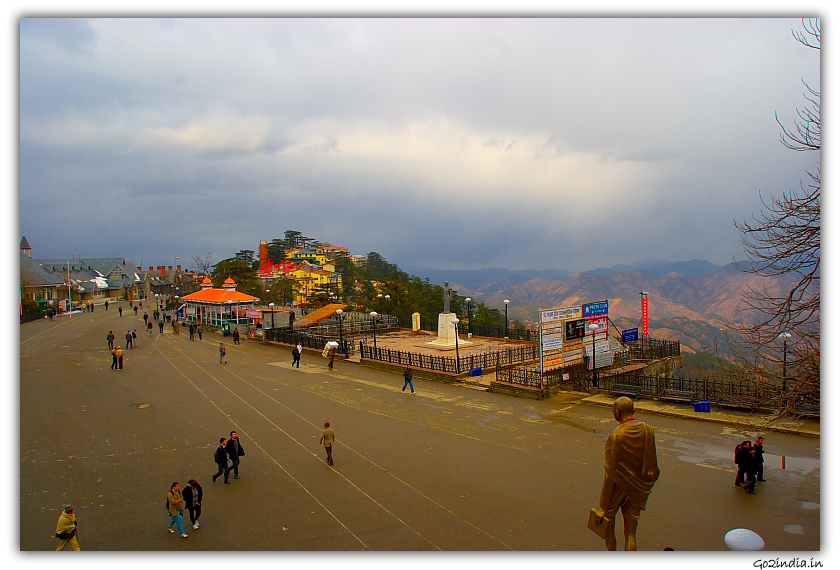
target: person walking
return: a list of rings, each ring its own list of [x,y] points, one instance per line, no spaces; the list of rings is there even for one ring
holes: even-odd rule
[[[238,327],[235,327],[235,329],[233,333],[233,336],[234,344],[240,344],[240,334],[238,330]]]
[[[198,520],[201,515],[201,507],[203,496],[203,490],[199,483],[194,479],[190,479],[187,486],[184,489],[182,493],[185,503],[190,515],[190,520],[194,529],[198,529],[200,525]]]
[[[138,312],[138,308],[139,307],[135,306],[133,308],[135,316],[137,316]]]
[[[227,439],[223,437],[219,439],[220,443],[214,455],[214,459],[218,467],[218,471],[212,478],[214,483],[218,477],[224,474],[224,484],[230,484],[229,479],[230,468],[228,465],[228,457],[226,447]]]
[[[203,328],[201,324],[199,323],[196,328],[196,331],[199,337],[199,341],[203,340],[202,339],[203,332]]]
[[[193,324],[190,324],[188,331],[189,333],[189,340],[191,341],[195,340],[194,339],[195,328]]]
[[[330,422],[324,422],[324,428],[319,443],[324,445],[327,456],[326,462],[330,465],[334,465],[332,453],[332,447],[336,438],[334,430],[330,426]]]
[[[298,369],[300,366],[300,364],[302,352],[302,346],[300,342],[298,342],[296,346],[297,354],[297,359],[296,359]]]
[[[113,350],[114,346],[115,334],[114,336],[113,331],[109,331],[109,333],[106,337],[108,344],[108,346],[109,350]]]
[[[182,523],[182,519],[183,509],[185,502],[178,482],[174,482],[167,496],[166,507],[170,516],[169,532],[174,534],[173,526],[177,525],[177,527],[183,539],[189,537],[184,531]]]
[[[73,551],[81,551],[78,539],[78,533],[77,522],[72,505],[69,504],[64,506],[56,527],[55,536],[60,541],[56,551],[63,551],[69,543]]]
[[[114,370],[118,369],[119,362],[118,361],[117,348],[113,348],[111,351],[112,359],[111,369]]]
[[[147,331],[150,337],[152,336],[153,332],[153,326],[151,320],[149,320],[146,325]]]
[[[401,392],[405,392],[406,387],[410,387],[411,391],[411,395],[415,393],[415,391],[412,380],[412,370],[410,365],[408,365],[404,371],[404,385]]]
[[[239,480],[239,466],[240,460],[239,458],[245,455],[244,449],[241,445],[236,431],[230,431],[230,437],[226,444],[226,449],[228,456],[232,463],[232,469],[234,473],[234,478]]]
[[[175,334],[180,334],[181,325],[180,321],[176,319],[173,323],[173,327]]]
[[[741,488],[744,483],[744,453],[749,451],[750,441],[746,440],[736,446],[734,453],[734,463],[736,463],[738,467],[734,486],[740,488]]]
[[[125,336],[127,348],[131,347],[132,348],[133,348],[132,341],[133,337],[132,336],[131,331],[127,331],[127,332]]]
[[[143,319],[145,324],[146,323],[149,321],[149,317],[147,313],[148,312],[144,312]]]
[[[109,301],[106,300],[104,304],[106,312],[108,310],[109,306]]]
[[[163,320],[162,320],[158,322],[159,332],[161,334],[165,333],[164,332],[164,324]]]
[[[122,315],[123,310],[121,306],[119,307],[118,308],[120,318]]]
[[[220,358],[220,363],[224,363],[225,365],[227,364],[226,353],[226,348],[223,343],[220,342],[219,348]]]
[[[758,436],[753,447],[755,451],[755,458],[757,470],[757,481],[765,482],[763,465],[764,461],[763,457],[764,453],[764,447],[763,449],[764,440],[763,436]]]
[[[132,334],[132,347],[136,347],[137,345],[137,336],[136,329],[133,329]]]
[[[118,362],[118,370],[123,370],[124,360],[124,352],[119,345],[114,352]]]
[[[299,369],[300,358],[300,354],[298,351],[298,347],[296,346],[292,348],[292,354],[293,358],[292,367],[294,367],[297,363],[297,365]]]
[[[756,494],[755,488],[757,481],[757,476],[758,464],[756,458],[756,453],[755,448],[750,446],[743,451],[742,462],[745,479],[743,487],[746,492],[750,494]]]

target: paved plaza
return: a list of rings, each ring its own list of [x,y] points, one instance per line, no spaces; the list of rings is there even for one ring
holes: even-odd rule
[[[223,550],[284,551],[604,551],[603,541],[585,527],[589,510],[597,505],[603,479],[604,442],[616,424],[608,407],[585,401],[585,395],[564,394],[547,401],[526,400],[469,388],[415,379],[416,395],[402,392],[403,376],[338,360],[332,372],[318,352],[305,350],[300,368],[291,368],[290,348],[210,334],[191,342],[187,331],[142,334],[142,309],[136,318],[125,304],[122,318],[113,307],[20,325],[20,550],[54,550],[58,542],[52,537],[62,504],[74,504],[84,551]],[[820,549],[820,437],[768,432],[766,478],[754,496],[735,489],[732,450],[741,440],[755,438],[751,428],[639,411],[636,416],[655,427],[661,476],[642,515],[638,533],[639,550],[727,550],[722,536],[733,528],[746,527],[762,535],[769,550],[804,552]],[[194,531],[184,518],[187,539],[169,533],[164,501],[172,482],[196,478],[204,488],[202,526]],[[219,438],[236,429],[247,453],[240,464],[241,478],[228,485],[210,480],[216,470],[212,457]],[[125,370],[112,371],[105,337],[112,329],[122,347],[126,330],[138,329],[139,347],[126,350]],[[337,435],[334,467],[327,465],[319,439],[324,421],[330,421]],[[228,365],[219,364],[219,342],[226,344]]]

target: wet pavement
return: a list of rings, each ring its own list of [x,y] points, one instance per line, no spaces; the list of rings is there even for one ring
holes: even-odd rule
[[[73,502],[79,519],[82,548],[89,550],[381,550],[602,551],[604,543],[586,528],[588,509],[597,505],[603,474],[604,441],[616,424],[608,408],[585,401],[587,395],[563,394],[546,401],[535,401],[416,379],[417,395],[402,392],[402,376],[339,361],[331,372],[318,353],[306,351],[300,368],[291,368],[287,349],[246,340],[239,346],[213,333],[191,343],[187,333],[141,336],[139,348],[127,351],[125,371],[112,371],[104,337],[112,329],[119,339],[125,328],[140,328],[143,319],[97,308],[96,312],[20,326],[20,549],[53,550],[56,542],[51,537],[61,504]],[[722,536],[735,527],[757,531],[772,550],[808,551],[820,549],[820,438],[767,431],[766,481],[753,496],[734,488],[733,446],[752,437],[751,427],[658,413],[640,408],[636,416],[655,428],[661,474],[639,525],[639,547],[643,550],[727,550]],[[172,480],[182,482],[196,477],[206,493],[201,527],[185,539],[168,534],[164,500]],[[247,453],[241,464],[242,478],[226,486],[209,478],[216,471],[210,457],[220,438],[237,429]],[[334,467],[327,466],[318,440],[324,420],[331,421],[337,435]],[[227,344],[228,365],[218,364],[218,342]]]

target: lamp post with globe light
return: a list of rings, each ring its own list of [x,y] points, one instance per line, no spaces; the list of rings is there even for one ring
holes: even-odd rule
[[[459,319],[456,317],[451,320],[451,323],[455,326],[456,354],[456,373],[460,375],[460,360],[459,355],[458,332],[458,327]]]

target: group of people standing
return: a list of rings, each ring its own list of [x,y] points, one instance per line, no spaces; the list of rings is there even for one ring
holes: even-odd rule
[[[736,476],[735,487],[742,488],[748,493],[752,494],[756,493],[755,488],[757,481],[766,481],[763,476],[764,448],[763,449],[764,438],[760,435],[756,440],[754,445],[750,440],[745,440],[735,448],[734,461],[738,466],[738,471]]]

